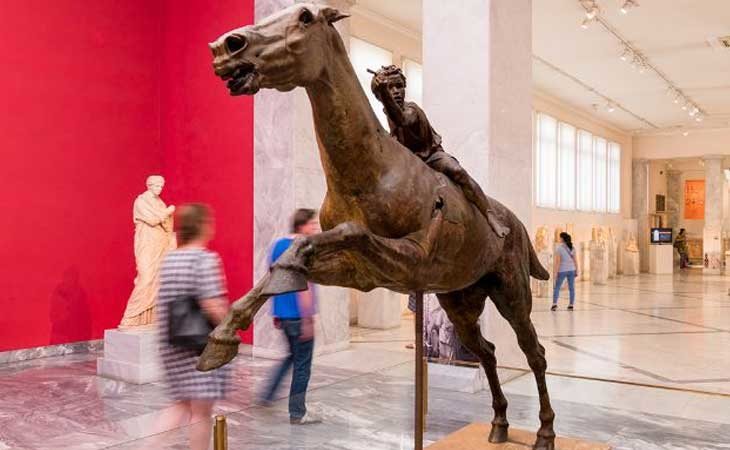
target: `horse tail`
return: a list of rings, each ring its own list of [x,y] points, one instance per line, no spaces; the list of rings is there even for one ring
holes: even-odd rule
[[[549,272],[543,267],[537,256],[533,246],[528,239],[529,255],[529,271],[531,276],[539,280],[549,280],[550,276]]]

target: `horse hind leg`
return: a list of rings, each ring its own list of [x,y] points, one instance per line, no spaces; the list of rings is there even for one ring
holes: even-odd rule
[[[506,415],[508,404],[507,400],[502,390],[497,370],[497,362],[495,354],[495,346],[484,338],[481,332],[478,321],[484,306],[487,294],[483,290],[472,287],[464,291],[438,295],[439,301],[453,324],[460,341],[480,360],[488,380],[492,398],[492,405],[494,412],[490,434],[488,440],[492,443],[503,443],[507,441],[509,424]]]
[[[555,450],[555,434],[553,426],[555,415],[550,402],[545,375],[547,368],[544,348],[539,342],[537,333],[530,319],[530,312],[532,299],[529,288],[527,275],[523,277],[512,277],[511,282],[515,285],[503,284],[498,292],[490,292],[489,295],[497,307],[501,315],[509,322],[517,337],[519,346],[525,355],[536,380],[539,395],[540,407],[539,415],[541,423],[533,450]]]

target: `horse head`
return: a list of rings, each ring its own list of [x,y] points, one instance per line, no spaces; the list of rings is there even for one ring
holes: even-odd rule
[[[319,79],[328,61],[334,36],[340,37],[332,24],[348,16],[331,7],[311,4],[296,4],[268,17],[257,24],[243,27],[225,33],[209,45],[214,55],[213,66],[216,75],[226,82],[231,95],[254,95],[262,88],[267,88],[288,91],[300,86],[306,87]]]

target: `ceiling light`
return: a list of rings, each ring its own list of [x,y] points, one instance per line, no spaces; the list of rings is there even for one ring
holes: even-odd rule
[[[689,107],[689,102],[684,102],[682,106],[681,107],[682,110],[687,111]]]
[[[588,29],[593,19],[587,18],[583,20],[581,24],[581,28],[586,29]]]
[[[698,108],[694,107],[689,111],[689,115],[690,117],[694,117],[699,111]]]
[[[620,58],[623,61],[628,61],[629,57],[633,56],[632,55],[631,51],[627,48],[625,48]]]
[[[681,95],[677,92],[675,95],[673,102],[673,103],[678,104],[680,101]]]
[[[599,13],[599,9],[598,7],[594,2],[591,7],[586,11],[586,18],[590,20],[594,20]]]
[[[701,115],[697,115],[695,119],[698,122],[702,122],[703,120],[703,116]]]
[[[689,131],[685,131],[681,134],[684,136],[688,136],[689,135]]]
[[[623,5],[620,9],[621,13],[626,14],[630,11],[629,10],[635,7],[639,6],[636,0],[626,0],[623,4]]]
[[[606,106],[607,111],[610,113],[614,112],[615,111],[615,107],[610,101]]]

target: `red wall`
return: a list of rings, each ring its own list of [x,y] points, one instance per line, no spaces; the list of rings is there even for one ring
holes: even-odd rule
[[[134,279],[132,201],[144,188],[145,176],[160,172],[169,180],[163,198],[169,203],[204,200],[216,209],[220,229],[214,246],[224,257],[232,296],[240,295],[250,286],[252,269],[252,101],[228,98],[221,83],[213,77],[205,43],[233,26],[251,22],[254,0],[160,2],[141,0],[9,0],[0,2],[0,59],[4,68],[0,73],[0,182],[0,256],[2,263],[0,273],[0,351],[98,338],[119,322]]]
[[[211,52],[207,44],[225,32],[253,22],[253,0],[190,0],[183,2],[176,0],[165,0],[162,23],[161,94],[162,109],[161,128],[164,170],[170,181],[166,199],[176,204],[192,201],[204,202],[212,206],[216,214],[217,234],[211,247],[220,253],[225,266],[230,298],[237,299],[251,287],[253,268],[253,97],[230,97],[223,81],[213,75]],[[245,342],[251,342],[252,334],[250,329],[243,337]]]

